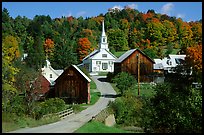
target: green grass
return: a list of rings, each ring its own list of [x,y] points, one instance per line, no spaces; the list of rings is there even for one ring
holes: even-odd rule
[[[47,124],[56,122],[60,120],[60,118],[58,117],[51,117],[43,118],[39,120],[36,120],[30,117],[26,116],[22,116],[20,117],[14,114],[6,113],[2,113],[2,128],[4,132],[6,132],[16,130],[21,128],[30,127],[34,127]]]
[[[97,87],[94,81],[91,79],[90,85],[90,89],[96,89]]]
[[[180,49],[173,49],[173,51],[169,54],[178,54],[176,53],[180,51]],[[165,54],[167,50],[168,49],[163,49],[163,54]]]
[[[126,52],[127,51],[118,51],[120,52],[115,52],[114,55],[119,58],[120,56]]]
[[[143,83],[145,84],[140,84],[140,96],[152,97],[155,93],[154,88],[154,86],[149,83]],[[118,95],[119,93],[120,95],[120,91],[116,86],[116,84],[112,83],[111,84],[111,85]],[[134,92],[137,96],[138,94],[138,87],[137,83],[134,87],[133,85],[134,89]]]
[[[107,76],[108,72],[100,72],[99,71],[98,76]]]
[[[114,127],[109,127],[104,124],[100,122],[94,121],[90,121],[92,122],[89,122],[82,126],[82,127],[75,131],[75,133],[129,133],[131,132],[127,131]]]

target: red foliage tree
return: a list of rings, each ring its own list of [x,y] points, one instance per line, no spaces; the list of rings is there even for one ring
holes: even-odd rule
[[[79,38],[78,43],[78,49],[77,49],[80,61],[82,61],[82,59],[88,55],[91,50],[91,43],[88,38]]]

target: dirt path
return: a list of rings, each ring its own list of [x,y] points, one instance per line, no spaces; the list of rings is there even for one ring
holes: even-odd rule
[[[53,123],[37,127],[31,128],[25,128],[10,132],[8,133],[72,133],[86,123],[91,120],[93,116],[95,116],[100,112],[107,107],[109,101],[113,101],[116,94],[116,93],[112,87],[109,83],[105,82],[105,76],[92,76],[93,81],[96,83],[97,87],[97,89],[101,92],[101,96],[97,102],[93,105],[89,107],[81,112],[80,113],[74,114],[62,120],[55,123]]]

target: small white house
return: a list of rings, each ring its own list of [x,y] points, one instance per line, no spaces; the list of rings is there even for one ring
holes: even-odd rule
[[[104,20],[102,23],[102,32],[101,41],[99,47],[99,49],[92,52],[87,56],[83,59],[83,63],[82,65],[90,72],[114,72],[114,63],[117,58],[117,57],[112,54],[109,50],[107,41],[107,37],[105,33],[104,24]]]
[[[164,59],[154,59],[155,63],[153,66],[154,70],[163,70],[168,73],[173,73],[172,67],[173,68],[174,68],[178,65],[182,63],[185,59],[186,55],[171,55],[171,54],[167,57],[162,58]]]
[[[41,67],[42,73],[42,75],[49,81],[51,85],[54,85],[54,81],[62,74],[64,70],[56,70],[52,68],[50,63],[47,59],[46,62],[46,67],[45,65],[42,69]]]

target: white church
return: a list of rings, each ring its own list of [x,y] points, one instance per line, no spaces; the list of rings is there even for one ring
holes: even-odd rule
[[[109,50],[107,41],[107,37],[105,33],[104,22],[104,20],[103,19],[102,26],[102,30],[101,41],[100,41],[98,50],[95,50],[92,52],[87,56],[83,59],[83,61],[82,65],[90,72],[108,72],[114,72],[114,63],[117,58],[117,57],[112,54]]]

